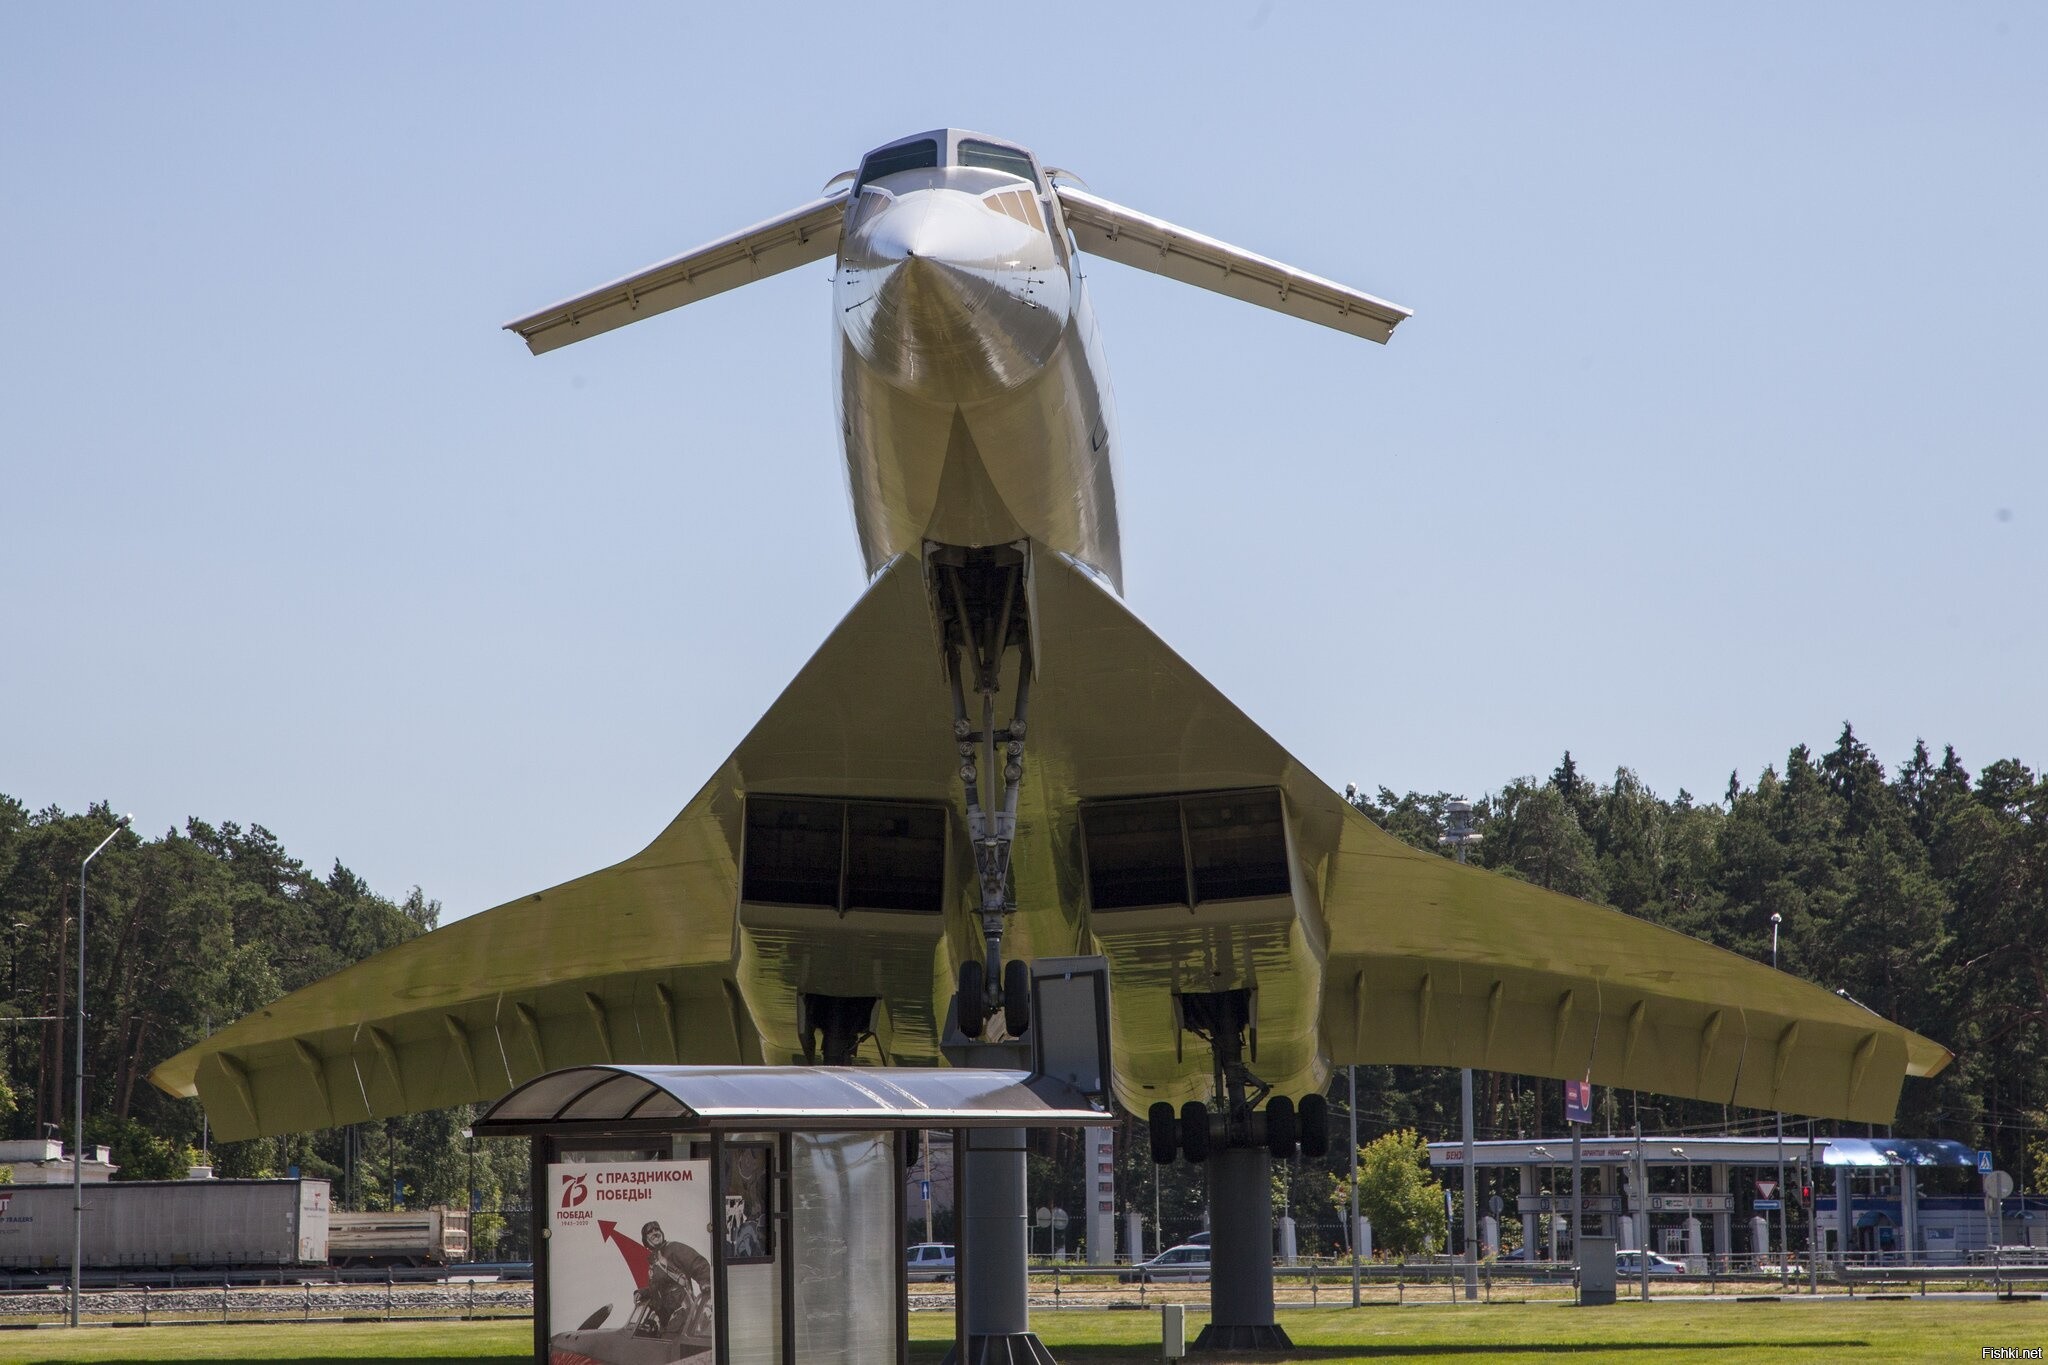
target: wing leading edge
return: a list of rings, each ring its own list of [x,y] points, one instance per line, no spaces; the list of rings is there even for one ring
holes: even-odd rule
[[[1395,327],[1413,315],[1410,309],[1063,184],[1056,188],[1064,216],[1079,248],[1085,252],[1380,343],[1388,342]]]
[[[848,190],[842,187],[814,201],[506,324],[504,329],[517,333],[537,355],[833,255],[839,245]]]

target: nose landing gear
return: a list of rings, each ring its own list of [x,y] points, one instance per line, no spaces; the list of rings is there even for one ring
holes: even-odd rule
[[[1032,670],[1025,548],[1021,545],[975,548],[927,546],[930,581],[944,645],[954,712],[953,729],[965,798],[967,826],[975,860],[984,957],[960,965],[956,1015],[961,1033],[980,1039],[998,1011],[1008,1036],[1019,1037],[1029,1026],[1029,978],[1023,961],[1004,962],[1001,943],[1007,918],[1015,912],[1011,865],[1024,760]],[[996,703],[1007,657],[1013,649],[1017,655],[1015,693],[1008,724],[997,725]],[[969,686],[978,702],[979,729],[970,715]],[[1000,797],[983,786],[1001,776]]]

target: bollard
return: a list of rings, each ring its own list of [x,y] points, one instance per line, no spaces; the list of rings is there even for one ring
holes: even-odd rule
[[[1161,1305],[1162,1360],[1178,1360],[1186,1357],[1185,1308],[1179,1304]]]

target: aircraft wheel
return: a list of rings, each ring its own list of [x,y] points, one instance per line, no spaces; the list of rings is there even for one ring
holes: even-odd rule
[[[1297,1115],[1300,1147],[1303,1156],[1318,1160],[1327,1154],[1330,1141],[1327,1098],[1318,1093],[1305,1096],[1300,1102]]]
[[[1179,1120],[1173,1105],[1165,1100],[1153,1103],[1148,1112],[1151,1157],[1156,1165],[1168,1165],[1173,1162],[1177,1153],[1179,1133]]]
[[[957,1020],[961,1032],[970,1038],[980,1038],[987,1016],[985,993],[985,967],[980,961],[971,959],[961,964],[958,975]]]
[[[1272,1098],[1265,1108],[1265,1125],[1268,1150],[1276,1160],[1286,1160],[1294,1154],[1297,1143],[1297,1127],[1295,1105],[1289,1097],[1281,1095]]]
[[[1020,1038],[1030,1026],[1030,980],[1028,964],[1022,960],[1014,959],[1005,964],[1003,975],[1003,1006],[1006,1030],[1012,1038]]]
[[[1205,1160],[1209,1150],[1209,1116],[1207,1106],[1199,1101],[1189,1101],[1180,1109],[1180,1146],[1182,1155],[1191,1163],[1200,1164]]]

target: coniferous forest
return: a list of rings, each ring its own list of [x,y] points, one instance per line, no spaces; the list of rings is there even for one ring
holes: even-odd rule
[[[1739,767],[1713,798],[1652,793],[1626,768],[1603,779],[1581,772],[1568,753],[1546,778],[1520,778],[1474,801],[1478,864],[1681,930],[1755,959],[1769,961],[1772,914],[1781,916],[1780,965],[1948,1045],[1957,1060],[1935,1081],[1907,1081],[1894,1132],[1989,1147],[2026,1190],[2040,1188],[2048,1136],[2048,783],[2010,757],[1971,769],[1957,753],[1920,745],[1890,767],[1846,726],[1821,755],[1801,744],[1745,782]],[[441,907],[416,887],[398,900],[375,892],[339,862],[323,876],[305,867],[263,826],[193,821],[154,838],[124,831],[93,864],[88,932],[88,1141],[108,1144],[124,1178],[178,1178],[205,1138],[198,1104],[165,1097],[145,1080],[155,1063],[261,1004],[435,926]],[[79,861],[113,828],[109,804],[74,815],[0,796],[0,1131],[13,1138],[69,1131],[70,995]],[[326,1175],[344,1207],[475,1203],[487,1210],[524,1204],[523,1145],[463,1140],[466,1108],[283,1138],[211,1146],[220,1175]],[[1364,1066],[1358,1069],[1361,1140],[1408,1127],[1435,1141],[1457,1135],[1457,1072]],[[1772,1116],[1635,1092],[1597,1094],[1595,1130],[1768,1132]],[[1558,1083],[1480,1072],[1476,1118],[1480,1137],[1562,1135]],[[1118,1194],[1148,1214],[1156,1193],[1169,1242],[1199,1223],[1199,1185],[1182,1171],[1153,1172],[1139,1121],[1123,1126]],[[1382,790],[1355,798],[1362,812],[1400,838],[1440,853],[1447,794]],[[1281,1179],[1308,1246],[1335,1239],[1331,1178],[1346,1162],[1341,1139],[1322,1164],[1297,1162]],[[1051,1134],[1032,1164],[1033,1201],[1081,1209],[1081,1159]],[[1343,1072],[1332,1083],[1333,1118],[1345,1121]],[[489,1217],[479,1222],[480,1252],[494,1233]]]

